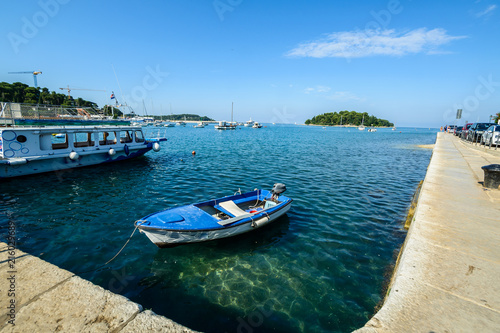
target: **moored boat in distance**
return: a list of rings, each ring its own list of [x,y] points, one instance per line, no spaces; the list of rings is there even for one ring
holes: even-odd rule
[[[197,128],[203,128],[207,125],[205,123],[201,122],[200,122],[192,127]]]
[[[247,127],[252,127],[254,125],[255,121],[253,121],[250,117],[250,120],[246,121],[248,122],[245,122],[244,126]]]
[[[362,122],[360,126],[358,126],[358,130],[363,131],[365,130],[364,121],[364,114],[363,117]]]
[[[234,124],[230,122],[223,121],[219,121],[219,123],[213,127],[218,130],[232,130],[236,129],[237,126]]]
[[[272,222],[287,212],[290,208],[293,200],[280,194],[286,191],[286,185],[279,183],[274,185],[271,191],[259,189],[250,192],[237,194],[207,201],[169,209],[148,215],[133,224],[159,248],[171,247],[184,244],[202,242],[230,237],[255,230]]]
[[[258,123],[259,122],[254,122],[254,125],[253,123],[252,128],[262,128],[262,124]]]
[[[232,103],[231,116],[231,122],[221,121],[219,121],[218,125],[215,125],[214,128],[218,130],[233,130],[237,128],[237,123],[233,122],[233,109],[234,103]]]
[[[151,150],[160,151],[159,142],[167,139],[145,139],[141,126],[54,126],[52,127],[16,127],[4,128],[0,130],[0,178],[5,178],[60,170],[106,163],[124,160],[141,156]]]

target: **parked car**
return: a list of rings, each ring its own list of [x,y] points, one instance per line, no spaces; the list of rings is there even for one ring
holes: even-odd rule
[[[459,126],[457,126],[453,134],[456,136],[460,137],[463,127]]]
[[[469,129],[467,136],[467,140],[471,141],[472,142],[476,142],[480,140],[484,131],[490,127],[496,124],[492,123],[473,123],[473,124]]]
[[[500,144],[500,125],[493,125],[486,129],[482,135],[482,142],[486,145],[496,145]]]
[[[467,136],[469,128],[471,127],[473,123],[466,123],[463,127],[461,132],[461,136],[459,136],[463,139],[467,139]]]

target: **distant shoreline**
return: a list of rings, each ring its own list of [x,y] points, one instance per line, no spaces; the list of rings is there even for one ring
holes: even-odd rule
[[[309,126],[316,126],[327,127],[325,126],[332,127],[337,127],[356,128],[360,126],[361,125],[326,125],[312,124],[306,125],[308,124],[304,124],[302,125]],[[391,128],[394,126],[366,126],[365,124],[365,127],[380,128]]]

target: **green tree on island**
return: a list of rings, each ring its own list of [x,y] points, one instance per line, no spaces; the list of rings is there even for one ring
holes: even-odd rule
[[[307,119],[305,122],[306,125],[317,125],[332,126],[336,125],[357,126],[361,125],[362,121],[366,126],[389,127],[393,127],[394,124],[384,119],[379,119],[376,117],[365,112],[361,113],[354,111],[346,111],[334,112],[330,112],[315,116],[311,119]]]

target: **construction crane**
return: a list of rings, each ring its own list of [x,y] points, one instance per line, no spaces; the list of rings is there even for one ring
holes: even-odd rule
[[[67,90],[68,92],[68,99],[70,99],[71,98],[70,93],[71,90],[78,90],[95,91],[107,91],[105,90],[99,90],[91,89],[75,88],[70,88],[69,85],[65,88],[58,88],[62,90]]]
[[[42,72],[40,71],[23,71],[21,72],[8,72],[8,74],[32,74],[34,79],[34,87],[37,88],[38,88],[37,83],[37,75],[42,74]]]

